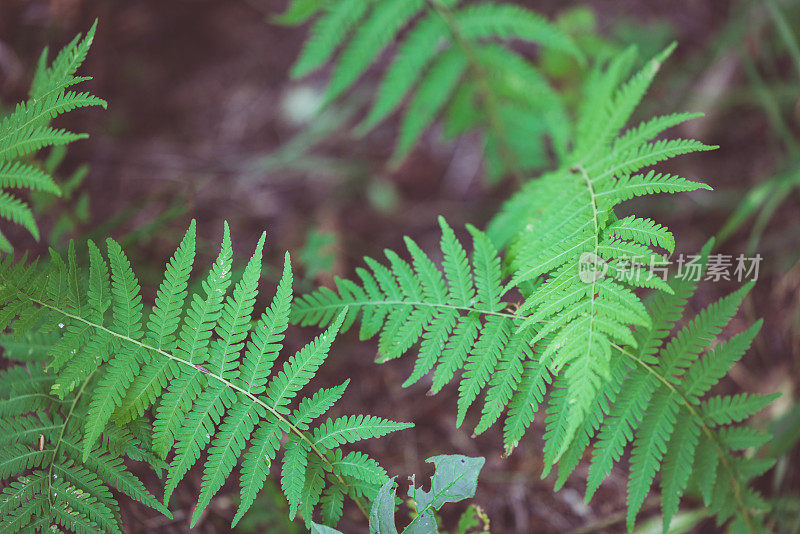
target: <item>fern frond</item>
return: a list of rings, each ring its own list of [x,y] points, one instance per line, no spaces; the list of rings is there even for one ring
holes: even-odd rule
[[[4,191],[0,193],[0,217],[19,225],[26,229],[34,238],[38,240],[40,235],[39,230],[31,210],[26,203]]]
[[[525,362],[518,389],[513,395],[509,405],[508,415],[504,424],[504,440],[507,454],[510,454],[517,445],[527,429],[533,423],[534,417],[545,396],[547,386],[551,383],[552,379],[546,365],[535,359],[530,359]]]
[[[425,6],[425,0],[385,0],[381,2],[376,2],[369,15],[356,30],[352,38],[343,50],[332,75],[326,96],[326,101],[332,101],[348,88],[363,72],[376,57],[384,47],[391,43],[401,28]]]
[[[170,351],[176,349],[177,341],[175,334],[180,322],[180,316],[185,304],[188,282],[195,255],[195,222],[192,221],[177,250],[166,266],[164,278],[157,291],[154,307],[148,318],[145,338],[159,350]],[[115,421],[126,422],[142,415],[168,385],[168,381],[176,375],[175,364],[156,352],[149,351],[142,354],[148,363],[136,376],[130,386],[122,405],[115,414]],[[90,269],[95,265],[102,265],[101,258],[94,258],[90,264]],[[99,251],[90,248],[95,256],[99,255]],[[103,318],[101,312],[97,318]]]
[[[366,439],[378,438],[395,431],[409,428],[409,424],[392,422],[378,417],[358,415],[359,416],[345,416],[335,420],[328,419],[313,432],[313,444],[326,448],[331,448],[348,443],[352,443]]]
[[[0,303],[19,338],[45,325],[58,333],[47,352],[58,362],[59,376],[43,374],[40,391],[17,395],[6,385],[0,391],[10,391],[8,403],[0,405],[2,416],[17,417],[35,408],[42,424],[38,430],[0,421],[0,435],[16,443],[59,429],[59,421],[48,421],[41,410],[49,401],[58,405],[73,392],[80,371],[90,369],[76,395],[83,399],[80,410],[72,412],[71,432],[85,437],[60,440],[60,450],[102,480],[111,480],[118,489],[160,510],[166,511],[109,453],[114,450],[148,462],[160,469],[171,448],[175,450],[167,466],[165,503],[193,465],[202,460],[202,482],[192,520],[193,525],[243,457],[240,479],[242,498],[234,523],[239,521],[265,483],[271,462],[283,448],[282,482],[292,515],[299,514],[309,523],[327,487],[329,496],[340,494],[358,500],[375,493],[384,481],[379,466],[366,456],[344,456],[339,446],[405,429],[412,425],[361,415],[315,422],[334,406],[348,383],[304,397],[299,393],[312,382],[348,312],[339,313],[327,330],[285,362],[279,372],[272,372],[289,318],[292,276],[288,254],[275,298],[257,322],[251,323],[259,284],[264,233],[235,285],[231,280],[233,253],[227,224],[219,254],[197,295],[186,297],[195,254],[195,226],[193,222],[168,264],[146,323],[139,282],[122,248],[109,238],[107,260],[96,246],[89,244],[88,284],[72,245],[66,263],[55,252],[46,266],[0,261]],[[38,468],[47,463],[46,451],[27,450],[15,445],[0,458],[2,477]],[[123,422],[128,429],[154,405],[153,444],[120,434],[120,428],[109,421]],[[85,508],[70,507],[86,528],[109,519]],[[56,506],[46,513],[56,522],[64,520]],[[0,376],[0,380],[18,378],[19,371]]]
[[[470,226],[475,250],[471,263],[463,247],[448,224],[441,217],[443,266],[441,272],[413,241],[407,238],[406,242],[412,261],[412,266],[388,250],[389,268],[367,257],[371,272],[360,270],[363,287],[349,281],[338,280],[339,294],[324,289],[301,298],[294,306],[292,320],[305,325],[312,324],[327,325],[336,314],[345,311],[344,324],[351,324],[359,315],[365,324],[369,321],[369,329],[362,328],[362,338],[379,334],[380,360],[399,357],[409,351],[415,343],[422,342],[413,373],[404,385],[412,385],[435,367],[431,392],[435,393],[448,383],[459,369],[466,368],[460,385],[458,425],[463,421],[466,411],[489,382],[490,378],[497,369],[515,327],[512,315],[502,311],[505,306],[500,261],[492,244],[482,232]],[[518,356],[506,353],[507,358],[512,359]]]
[[[512,275],[512,284],[520,288],[531,282],[537,283],[518,312],[526,316],[521,325],[539,330],[533,339],[539,343],[551,336],[540,352],[555,373],[563,372],[571,408],[558,433],[560,445],[549,458],[553,463],[566,451],[591,409],[593,400],[610,375],[613,343],[635,348],[636,341],[629,332],[630,326],[650,327],[650,318],[633,289],[646,286],[668,292],[672,289],[660,279],[637,270],[636,264],[650,265],[662,260],[652,246],[672,251],[675,241],[667,229],[648,219],[632,217],[619,221],[612,215],[616,205],[637,195],[697,189],[704,186],[678,178],[653,173],[631,175],[646,166],[684,152],[710,148],[696,141],[650,141],[651,135],[684,117],[672,117],[636,129],[620,138],[619,133],[646,89],[667,51],[646,65],[631,81],[616,89],[629,67],[630,53],[613,59],[605,71],[597,70],[588,87],[605,95],[611,104],[596,102],[600,109],[586,106],[573,151],[567,158],[572,164],[527,184],[505,207],[489,227],[487,234],[499,245],[507,245],[506,263]]]
[[[750,394],[743,393],[731,396],[718,396],[712,397],[703,403],[702,410],[708,419],[715,424],[719,425],[723,425],[741,422],[762,410],[774,400],[780,396],[779,394],[764,395]]]
[[[300,298],[291,320],[298,323],[325,325],[345,309],[347,326],[361,319],[361,337],[379,336],[379,361],[404,355],[418,342],[421,349],[407,386],[433,371],[431,392],[436,393],[461,370],[457,422],[460,426],[482,389],[489,387],[476,433],[486,431],[508,407],[504,430],[506,450],[515,448],[541,405],[546,405],[545,473],[558,464],[560,487],[595,440],[586,498],[590,498],[631,443],[628,520],[631,526],[655,479],[662,472],[661,487],[671,495],[664,503],[665,525],[673,517],[685,489],[697,483],[687,467],[698,462],[713,482],[701,482],[703,498],[719,512],[719,519],[757,523],[761,517],[747,477],[733,448],[757,446],[764,439],[745,431],[725,431],[725,424],[740,421],[772,399],[736,400],[703,404],[703,398],[747,349],[759,325],[707,351],[736,312],[750,285],[710,306],[666,342],[697,284],[688,280],[665,281],[631,269],[663,262],[659,249],[672,253],[675,239],[666,227],[638,215],[619,220],[614,213],[619,204],[636,196],[697,190],[708,186],[644,168],[674,156],[714,148],[693,140],[653,140],[664,130],[694,116],[682,113],[645,122],[627,132],[621,132],[669,49],[649,63],[628,82],[622,82],[632,67],[633,52],[626,52],[593,73],[587,85],[592,105],[583,106],[572,150],[564,157],[569,164],[528,183],[509,201],[484,234],[471,229],[474,253],[471,262],[450,228],[442,221],[441,270],[408,238],[412,266],[387,250],[388,266],[366,258],[367,269],[358,270],[360,283],[338,279],[335,291],[325,288]],[[637,290],[644,287],[656,290],[647,308]],[[521,294],[524,303],[514,309],[506,294],[512,290]],[[701,254],[701,264],[707,260],[710,243]],[[664,466],[681,465],[664,476]],[[495,248],[504,249],[502,267]]]
[[[368,115],[357,128],[357,132],[363,134],[373,128],[400,106],[403,100],[411,91],[426,71],[428,66],[435,58],[441,41],[447,38],[448,32],[446,23],[438,13],[433,12],[428,14],[408,32],[408,36],[398,47],[397,55],[384,76],[376,92],[375,101]]]
[[[361,19],[366,12],[370,2],[362,0],[346,0],[336,3],[328,2],[325,7],[325,12],[315,23],[310,32],[310,37],[306,42],[300,57],[292,68],[292,76],[300,77],[314,70],[326,62],[333,54],[339,44],[343,42],[348,33]]]
[[[571,39],[550,23],[545,18],[518,5],[487,3],[466,5],[454,15],[460,29],[465,38],[475,40],[492,37],[502,39],[516,38],[539,43],[543,47],[561,51],[578,58],[582,57],[582,53]]]
[[[41,191],[50,193],[59,196],[61,193],[59,188],[48,174],[36,167],[18,161],[16,162],[7,162],[0,165],[0,188],[5,189],[11,188],[18,189],[28,189],[32,191]]]
[[[136,456],[142,445],[136,438],[122,430],[117,433],[122,441],[112,448],[110,441],[92,448],[92,454],[85,462],[82,458],[81,422],[85,420],[88,394],[95,386],[90,372],[83,379],[83,385],[77,393],[63,400],[49,394],[55,378],[37,367],[14,366],[0,376],[0,388],[3,392],[2,403],[6,407],[0,420],[0,436],[5,446],[0,454],[0,476],[5,486],[0,506],[0,521],[4,532],[19,532],[58,526],[75,532],[124,532],[119,507],[111,487],[169,516],[169,511],[150,494],[141,481],[123,467],[122,458]]]
[[[383,77],[372,108],[356,130],[361,136],[389,116],[409,97],[410,103],[403,119],[392,162],[395,166],[400,164],[423,133],[442,114],[447,121],[459,114],[448,104],[457,102],[456,95],[471,94],[481,101],[479,107],[472,103],[473,126],[481,124],[487,127],[487,165],[498,175],[542,166],[543,156],[529,158],[529,144],[514,143],[516,137],[509,135],[521,115],[530,124],[539,125],[535,135],[540,136],[552,127],[562,129],[536,100],[539,96],[553,110],[562,104],[551,105],[555,94],[531,63],[512,53],[510,60],[497,61],[497,46],[508,51],[508,45],[495,45],[497,41],[517,39],[562,51],[582,60],[581,52],[568,36],[542,17],[519,6],[489,3],[460,6],[458,0],[390,0],[378,2],[360,0],[329,3],[323,9],[293,3],[289,11],[305,14],[289,18],[295,23],[307,20],[312,13],[319,14],[303,51],[292,70],[294,76],[305,75],[329,60],[342,43],[342,53],[333,62],[333,70],[325,101],[330,102],[344,93],[368,68],[397,36],[401,35],[395,58]],[[521,100],[507,94],[507,90],[532,72],[536,81],[535,94]],[[560,155],[565,144],[561,131],[553,133]],[[507,168],[512,158],[521,168]]]
[[[396,148],[393,157],[394,161],[402,161],[430,124],[430,118],[438,115],[448,101],[468,66],[466,58],[462,55],[453,50],[448,50],[435,59],[425,77],[420,83],[416,93],[409,106],[401,125]]]
[[[762,435],[724,425],[741,421],[773,400],[776,396],[754,397],[752,403],[744,396],[730,403],[734,417],[724,416],[726,401],[712,400],[701,403],[700,398],[721,379],[746,350],[758,329],[758,325],[701,355],[732,316],[749,287],[724,298],[700,313],[659,350],[654,358],[646,347],[637,354],[622,349],[631,366],[617,399],[609,409],[610,418],[601,431],[590,471],[587,500],[619,459],[626,443],[633,442],[628,489],[628,526],[631,527],[657,473],[661,472],[662,502],[665,532],[677,510],[681,497],[690,483],[698,484],[707,503],[725,501],[731,515],[751,524],[761,520],[757,510],[740,497],[751,490],[747,486],[748,479],[733,453],[738,447],[757,447],[764,443]],[[679,319],[672,312],[672,305],[657,305],[663,315],[655,317],[657,339],[663,339],[669,330],[657,324],[673,325]],[[684,301],[694,284],[676,284],[677,302]],[[714,494],[721,485],[734,489],[739,496]],[[726,514],[717,514],[720,521],[726,521]],[[717,472],[724,468],[725,476],[720,479]],[[639,339],[649,337],[645,328]],[[740,411],[733,404],[741,404],[744,410]]]
[[[672,233],[663,226],[647,218],[639,218],[632,215],[609,225],[607,229],[608,233],[620,239],[631,241],[646,247],[655,245],[665,250],[670,254],[674,251],[675,242]]]
[[[51,120],[62,114],[81,108],[93,106],[106,107],[106,102],[86,92],[69,91],[70,87],[91,78],[73,76],[85,59],[94,36],[96,21],[84,38],[79,35],[59,53],[51,66],[47,67],[47,49],[42,55],[32,84],[29,100],[20,103],[0,121],[0,217],[22,226],[38,241],[40,235],[34,216],[27,204],[8,193],[8,189],[25,189],[60,195],[61,190],[44,167],[37,164],[31,164],[31,156],[43,148],[66,145],[87,136],[50,127]],[[0,239],[0,248],[10,252],[11,244],[4,237]]]

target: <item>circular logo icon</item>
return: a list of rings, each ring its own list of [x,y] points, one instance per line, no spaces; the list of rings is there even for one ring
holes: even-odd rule
[[[582,282],[589,284],[598,280],[604,276],[608,269],[608,265],[603,259],[593,252],[583,252],[579,259],[579,277]]]

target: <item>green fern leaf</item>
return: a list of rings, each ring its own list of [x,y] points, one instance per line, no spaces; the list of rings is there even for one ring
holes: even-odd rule
[[[24,227],[34,238],[38,240],[40,235],[39,230],[32,213],[30,209],[26,203],[14,197],[6,192],[0,192],[0,217],[4,218]]]
[[[49,175],[36,167],[22,163],[17,161],[0,164],[0,189],[14,188],[17,189],[28,189],[32,191],[41,191],[60,196],[62,192]]]
[[[702,411],[706,417],[714,423],[720,425],[724,425],[743,421],[752,415],[761,411],[774,400],[780,396],[780,394],[762,395],[744,393],[731,396],[717,396],[709,398],[703,405]]]
[[[279,440],[281,432],[278,426],[274,423],[262,422],[254,432],[250,447],[244,456],[240,479],[241,489],[241,499],[239,507],[232,523],[235,527],[253,503],[259,490],[263,487],[269,472],[270,467],[280,446]]]
[[[691,472],[691,467],[698,441],[700,430],[696,422],[688,414],[680,413],[673,433],[669,440],[663,461],[661,486],[663,522],[664,532],[667,532],[672,519],[677,511],[680,499],[688,483]]]
[[[472,350],[464,367],[464,374],[459,386],[458,412],[456,426],[460,427],[463,422],[467,410],[472,404],[479,393],[487,383],[496,367],[501,354],[509,338],[510,332],[510,325],[508,320],[502,317],[492,316],[488,320]]]
[[[85,432],[83,456],[85,461],[98,437],[109,420],[115,408],[121,405],[125,390],[132,382],[140,368],[139,364],[141,347],[136,341],[144,335],[141,327],[142,315],[142,305],[139,284],[131,268],[130,263],[118,243],[110,239],[107,241],[111,270],[111,285],[113,321],[111,327],[125,341],[118,356],[112,359],[108,369],[101,379],[93,396]]]
[[[176,352],[181,358],[193,364],[200,364],[206,359],[213,327],[221,314],[224,295],[230,283],[230,277],[232,254],[228,225],[225,224],[221,249],[203,285],[205,299],[195,294],[185,315],[179,336]],[[183,370],[173,379],[157,410],[154,425],[154,450],[164,458],[173,443],[174,429],[179,428],[185,413],[198,393],[204,380],[200,370],[189,371]]]
[[[504,425],[504,438],[507,454],[510,454],[517,445],[527,429],[533,422],[535,413],[544,399],[546,386],[551,382],[551,376],[547,369],[547,366],[536,360],[526,360],[523,366],[523,370],[519,388],[511,399],[508,415]]]
[[[475,434],[479,435],[489,428],[496,422],[511,399],[523,375],[523,368],[525,360],[532,357],[529,345],[524,340],[524,336],[518,333],[512,336],[500,355],[500,362],[490,380],[480,421],[475,429]]]
[[[627,518],[628,528],[632,529],[634,520],[644,501],[667,448],[667,443],[674,430],[678,408],[678,403],[671,392],[661,389],[655,393],[651,402],[652,407],[643,418],[633,449],[631,460],[631,472],[628,485],[628,507]]]
[[[261,394],[265,389],[268,377],[279,352],[284,337],[283,333],[287,327],[292,297],[292,274],[288,252],[285,257],[284,268],[276,293],[270,306],[261,317],[253,332],[251,339],[245,347],[246,355],[240,369],[240,374],[235,381],[252,394]]]
[[[240,351],[244,346],[244,341],[250,328],[250,319],[255,303],[258,284],[262,269],[261,260],[266,233],[262,233],[253,255],[245,268],[242,278],[234,287],[232,295],[226,299],[219,320],[215,329],[216,338],[211,344],[208,360],[208,368],[210,372],[230,380],[238,374],[237,365],[235,361]]]
[[[519,6],[508,4],[494,4],[488,3],[470,5],[459,11],[456,17],[458,25],[465,38],[478,40],[482,38],[497,37],[502,39],[517,38],[540,43],[544,47],[562,51],[582,60],[584,56],[572,41],[542,17]]]
[[[664,227],[649,219],[630,216],[609,225],[607,231],[611,234],[620,238],[633,241],[642,245],[649,246],[655,245],[661,247],[671,254],[674,250],[675,243],[672,233]]]
[[[352,39],[343,51],[334,70],[326,95],[326,101],[332,101],[348,88],[377,56],[384,47],[391,42],[406,22],[419,12],[425,4],[423,0],[386,0],[376,3],[370,15],[356,31]]]
[[[326,12],[315,24],[310,33],[310,38],[306,43],[300,57],[292,68],[291,73],[293,77],[301,77],[317,68],[328,60],[338,46],[344,39],[348,31],[356,25],[367,11],[370,2],[362,0],[346,0],[335,3],[329,1],[326,5]]]
[[[345,416],[335,420],[329,419],[313,431],[313,443],[318,446],[329,448],[348,443],[352,443],[366,439],[383,437],[389,433],[411,427],[410,423],[399,423],[372,416],[357,415],[359,416]]]
[[[286,406],[298,391],[310,381],[326,357],[336,334],[340,327],[345,315],[340,315],[338,319],[322,334],[313,341],[304,347],[284,364],[283,368],[270,382],[265,393],[271,407],[283,415],[288,415],[289,411]]]
[[[396,57],[384,76],[377,91],[374,103],[368,115],[357,128],[357,132],[363,135],[384,119],[401,104],[403,99],[420,79],[428,66],[435,58],[439,43],[447,37],[447,25],[439,13],[430,13],[413,28],[399,47]]]
[[[286,450],[283,460],[281,478],[281,485],[289,503],[290,511],[289,513],[290,519],[294,519],[302,500],[302,494],[305,483],[306,472],[306,468],[308,460],[308,453],[307,444],[300,442],[290,442],[285,446]]]
[[[395,165],[399,164],[407,155],[425,130],[438,115],[448,101],[468,66],[466,57],[456,50],[450,49],[436,58],[417,89],[416,93],[404,117],[401,125],[396,148],[392,160]]]

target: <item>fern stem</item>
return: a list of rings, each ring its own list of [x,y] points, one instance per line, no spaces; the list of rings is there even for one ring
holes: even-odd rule
[[[47,480],[48,482],[48,501],[52,507],[52,486],[53,474],[52,472],[56,457],[60,449],[61,444],[68,425],[79,400],[97,369],[97,366],[87,377],[83,382],[74,399],[67,415],[64,420],[59,436],[54,447],[51,461],[48,470]]]
[[[627,356],[652,375],[682,400],[687,410],[692,416],[696,418],[705,435],[711,440],[718,452],[721,461],[729,476],[737,503],[743,519],[749,531],[754,534],[757,532],[754,526],[752,518],[744,500],[739,482],[735,475],[735,471],[728,461],[728,454],[720,441],[716,435],[707,424],[705,420],[681,391],[649,365],[634,354],[626,350],[615,343],[611,343],[612,346],[623,354]]]
[[[520,174],[517,160],[509,144],[506,140],[506,130],[500,117],[499,106],[497,101],[487,82],[487,77],[476,52],[469,40],[465,38],[450,9],[438,0],[427,0],[428,5],[441,16],[447,25],[456,43],[462,50],[468,61],[470,70],[476,82],[480,97],[485,105],[485,110],[489,128],[494,131],[497,142],[499,154],[508,173],[519,187],[524,181]]]
[[[285,425],[302,440],[306,442],[314,453],[329,467],[334,475],[365,517],[370,517],[361,501],[350,494],[350,488],[341,477],[331,462],[308,437],[286,418],[255,395],[241,387],[199,365],[194,364],[170,353],[109,329],[84,318],[70,313],[47,303],[31,297],[19,289],[16,290],[35,304],[52,310],[68,318],[82,322],[89,326],[147,350],[152,351],[200,372],[215,379],[224,385],[243,394],[266,410]],[[88,377],[79,393],[78,398],[88,382]]]
[[[408,300],[373,300],[371,301],[357,301],[347,302],[346,305],[356,308],[371,306],[379,306],[408,305],[416,307],[428,307],[436,309],[449,309],[468,312],[473,312],[485,315],[490,315],[515,319],[524,319],[525,316],[512,313],[498,312],[478,308],[463,306],[459,306],[442,303],[436,303]],[[335,304],[329,305],[318,306],[308,308],[315,310],[342,309],[345,305]]]

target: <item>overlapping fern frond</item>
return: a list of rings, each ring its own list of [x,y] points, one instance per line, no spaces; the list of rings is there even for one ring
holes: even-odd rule
[[[588,90],[596,101],[583,112],[591,117],[582,120],[568,167],[532,181],[509,201],[484,234],[469,228],[475,237],[473,268],[468,265],[465,252],[444,221],[442,247],[447,286],[443,284],[439,271],[412,241],[407,240],[414,264],[413,270],[393,252],[386,252],[392,268],[388,269],[368,258],[371,273],[359,269],[360,284],[339,280],[337,294],[325,288],[299,300],[295,320],[304,323],[328,324],[344,306],[350,306],[347,324],[363,309],[361,334],[364,339],[380,332],[379,352],[385,359],[400,356],[422,337],[420,358],[408,386],[426,373],[438,362],[432,391],[436,392],[463,368],[458,424],[482,388],[491,382],[484,419],[477,428],[484,431],[498,418],[516,390],[523,389],[539,398],[552,377],[559,377],[556,388],[567,387],[571,410],[561,432],[565,449],[587,415],[591,400],[609,375],[612,364],[612,343],[635,346],[630,326],[650,326],[650,318],[635,290],[639,285],[671,292],[662,278],[625,272],[634,268],[634,261],[646,264],[663,261],[654,246],[671,253],[675,243],[670,231],[649,219],[634,217],[616,220],[613,207],[633,197],[660,192],[689,191],[707,186],[681,178],[637,171],[679,153],[712,148],[695,141],[651,141],[666,127],[692,115],[678,115],[655,119],[619,135],[667,52],[648,63],[641,72],[619,87],[633,58],[631,50],[602,70],[598,69]],[[512,449],[530,422],[532,411],[512,409],[506,429],[506,446]],[[522,292],[524,303],[515,314],[504,313],[503,295],[513,286]],[[608,269],[607,276],[588,280],[581,270],[591,267]],[[523,371],[522,364],[535,349],[537,366]],[[503,271],[495,247],[506,247]],[[597,124],[594,131],[583,123]],[[605,95],[595,96],[604,87]],[[555,462],[563,449],[550,460]]]
[[[601,448],[590,484],[591,494],[635,434],[630,491],[631,524],[660,466],[692,461],[690,445],[677,445],[705,439],[698,436],[705,417],[697,406],[703,394],[727,373],[733,358],[740,357],[754,332],[742,337],[717,361],[717,349],[708,358],[697,358],[736,310],[745,290],[725,300],[697,320],[703,324],[679,337],[656,356],[660,343],[679,316],[673,316],[685,302],[687,288],[667,283],[656,270],[675,246],[670,230],[649,219],[636,216],[617,219],[614,207],[634,197],[707,188],[704,184],[645,170],[649,166],[681,154],[714,148],[693,140],[657,140],[659,133],[695,115],[679,114],[658,117],[621,132],[671,47],[623,84],[635,58],[632,49],[595,70],[587,86],[587,94],[566,167],[530,182],[508,202],[484,234],[470,227],[474,240],[473,265],[444,222],[442,247],[446,285],[439,270],[411,240],[407,240],[413,267],[388,250],[389,268],[367,258],[369,270],[359,269],[360,283],[337,279],[337,292],[325,288],[299,299],[293,320],[305,324],[327,324],[347,306],[346,327],[360,315],[362,338],[380,334],[378,350],[383,359],[401,356],[419,341],[419,356],[408,386],[435,367],[432,391],[436,392],[460,370],[458,425],[483,388],[488,390],[477,432],[485,431],[509,408],[504,427],[505,447],[513,450],[541,406],[546,406],[545,471],[558,463],[562,484],[599,428]],[[747,521],[759,498],[741,496],[739,504],[724,494],[713,508],[724,521],[737,509],[737,520]],[[709,409],[730,406],[726,420],[764,406],[770,398],[748,397],[709,402]],[[687,472],[676,477],[664,476],[665,512],[667,524],[687,483]],[[716,456],[731,468],[726,476],[745,476],[736,487],[746,488],[748,469],[723,446]],[[641,287],[656,290],[656,309],[647,309],[638,294]],[[694,427],[687,422],[668,447],[676,419],[694,417]],[[523,303],[517,307],[505,296],[510,289],[520,292]],[[631,410],[620,423],[612,414],[621,409]],[[719,436],[747,434],[738,430],[723,430]],[[495,247],[505,251],[502,269]],[[647,380],[620,383],[638,374]],[[629,355],[639,353],[643,369]],[[737,413],[739,403],[749,406]]]
[[[487,168],[490,179],[500,177],[506,173],[540,167],[546,162],[543,150],[532,149],[531,140],[549,132],[560,155],[565,151],[568,132],[566,114],[562,102],[536,67],[506,43],[513,39],[565,52],[582,60],[581,53],[571,40],[543,17],[524,8],[509,4],[486,3],[459,5],[459,0],[355,0],[310,2],[294,0],[280,22],[299,24],[317,15],[304,49],[291,72],[295,76],[303,76],[329,62],[341,45],[342,51],[333,62],[333,71],[326,95],[328,103],[345,92],[398,36],[404,34],[393,61],[383,77],[371,110],[357,130],[364,134],[394,112],[408,97],[409,103],[402,120],[394,157],[395,164],[401,162],[426,129],[442,114],[445,118],[447,134],[456,136],[478,127],[485,128]]]
[[[43,531],[62,528],[77,532],[122,533],[123,529],[118,504],[111,488],[169,515],[168,511],[122,463],[124,458],[147,461],[159,470],[163,463],[151,452],[148,434],[137,432],[141,425],[131,425],[131,430],[110,426],[101,442],[91,446],[91,454],[83,459],[82,425],[86,417],[89,398],[96,382],[93,372],[86,376],[77,393],[60,398],[50,394],[56,377],[47,373],[26,350],[19,358],[32,363],[28,365],[15,365],[0,373],[0,439],[3,445],[0,449],[0,478],[4,486],[0,500],[0,532],[9,533]]]
[[[343,453],[341,446],[411,426],[361,414],[316,422],[338,401],[348,383],[303,397],[297,394],[311,382],[325,358],[344,316],[274,371],[289,314],[292,276],[287,254],[284,272],[273,301],[256,323],[251,321],[261,272],[262,236],[241,277],[230,292],[233,254],[227,224],[220,252],[202,284],[202,291],[189,297],[187,287],[195,256],[195,228],[193,222],[169,263],[150,313],[145,317],[139,283],[124,252],[114,240],[107,241],[107,259],[95,244],[88,242],[89,263],[88,275],[79,268],[74,245],[66,263],[55,253],[46,267],[28,266],[5,258],[0,266],[2,328],[12,322],[16,336],[27,336],[29,331],[55,331],[57,338],[47,351],[53,376],[47,390],[59,399],[67,399],[92,371],[97,375],[86,405],[80,446],[75,451],[83,462],[89,461],[99,439],[120,425],[125,428],[154,408],[153,450],[162,459],[174,450],[167,467],[165,501],[206,450],[202,482],[193,524],[228,478],[241,457],[241,505],[233,522],[237,522],[251,505],[266,480],[273,460],[282,449],[281,487],[288,500],[292,519],[298,512],[308,524],[321,500],[328,504],[324,522],[336,524],[346,495],[358,502],[373,496],[388,477],[376,461],[359,452]]]
[[[609,340],[611,370],[594,391],[587,413],[564,446],[566,422],[572,409],[566,377],[548,369],[532,327],[522,327],[529,317],[523,312],[490,302],[503,296],[498,283],[494,292],[480,294],[480,277],[491,278],[480,262],[487,259],[498,268],[496,256],[474,256],[472,267],[448,226],[442,220],[445,282],[439,271],[411,240],[407,240],[414,268],[389,251],[390,268],[368,259],[371,272],[359,268],[363,288],[348,280],[337,279],[338,294],[326,289],[304,297],[296,306],[295,321],[322,325],[347,305],[346,327],[361,315],[361,336],[371,337],[379,332],[381,359],[399,356],[419,340],[419,353],[409,385],[434,368],[433,391],[437,391],[452,378],[459,365],[464,369],[459,390],[459,425],[478,391],[489,384],[477,433],[487,430],[509,405],[504,429],[507,446],[513,449],[548,396],[545,459],[549,465],[558,464],[558,487],[566,481],[594,439],[594,448],[587,488],[588,501],[631,443],[628,520],[630,528],[655,478],[660,472],[665,529],[669,525],[685,490],[698,492],[721,524],[733,517],[734,527],[759,526],[766,504],[748,482],[771,466],[771,461],[736,455],[737,450],[761,447],[768,437],[747,427],[732,427],[768,405],[776,395],[706,396],[744,354],[760,326],[760,322],[726,342],[710,347],[736,312],[751,284],[708,307],[667,341],[697,285],[690,277],[669,281],[670,291],[658,292],[645,313],[650,320],[630,333],[633,341],[625,344]],[[473,229],[476,251],[486,236]],[[705,267],[709,246],[696,265]],[[469,336],[456,326],[471,323]],[[702,270],[691,275],[703,279]]]
[[[18,104],[14,110],[0,121],[0,217],[22,226],[38,240],[40,235],[37,223],[28,204],[10,193],[9,189],[25,189],[61,195],[61,190],[44,167],[31,160],[38,150],[48,147],[62,146],[87,136],[52,127],[49,123],[57,116],[76,109],[91,106],[107,106],[105,101],[88,93],[69,90],[75,85],[92,78],[74,75],[85,59],[93,39],[96,27],[96,22],[84,38],[80,34],[58,54],[51,65],[47,66],[47,49],[42,53],[27,101]],[[0,232],[0,249],[10,251],[13,247],[6,237]]]

